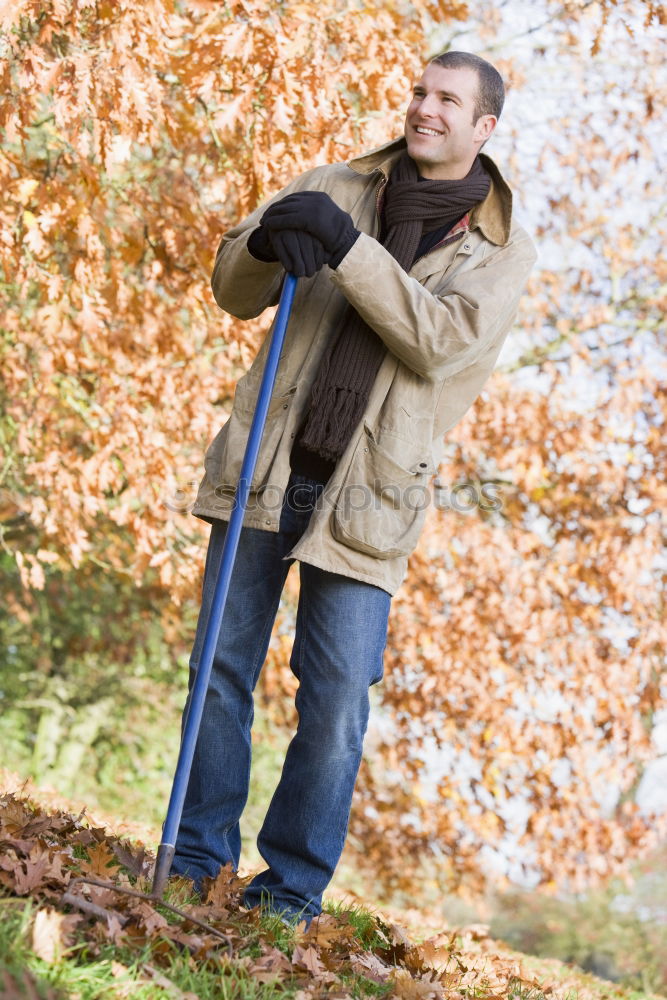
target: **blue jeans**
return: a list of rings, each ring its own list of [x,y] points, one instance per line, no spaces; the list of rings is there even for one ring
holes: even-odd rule
[[[245,893],[246,906],[268,901],[273,909],[309,919],[321,912],[322,895],[333,874],[344,846],[352,797],[369,714],[368,687],[382,680],[390,595],[380,588],[301,562],[299,601],[290,667],[300,683],[295,697],[299,724],[288,748],[281,776],[258,837],[258,849],[268,867],[253,878]],[[195,753],[172,871],[191,876],[197,884],[203,876],[214,876],[229,862],[237,869],[241,847],[239,821],[247,799],[250,770],[254,689],[264,662],[282,590],[292,560],[283,559],[304,532],[322,486],[301,475],[292,475],[286,491],[278,533],[247,527],[242,530]],[[226,531],[226,523],[217,521],[212,527],[206,563],[201,609],[190,665],[190,687],[197,667]]]

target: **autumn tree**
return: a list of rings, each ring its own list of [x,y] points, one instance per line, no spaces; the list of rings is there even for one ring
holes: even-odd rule
[[[652,720],[664,701],[664,522],[664,329],[664,207],[651,161],[661,137],[655,110],[665,83],[657,44],[665,36],[658,6],[639,2],[530,5],[541,25],[526,25],[513,4],[399,3],[121,2],[29,1],[2,7],[3,95],[0,107],[4,316],[2,346],[3,545],[21,571],[21,592],[5,591],[11,615],[31,630],[42,677],[66,674],[68,649],[56,658],[39,610],[69,587],[83,594],[118,581],[122,621],[137,606],[124,657],[129,662],[151,616],[161,615],[170,639],[187,645],[179,609],[192,604],[202,566],[204,528],[186,513],[205,447],[228,413],[233,386],[269,326],[269,317],[242,324],[216,309],[207,284],[220,233],[294,175],[313,164],[348,158],[397,134],[414,72],[428,55],[451,44],[489,55],[510,82],[510,100],[492,153],[507,167],[524,221],[534,231],[542,256],[500,368],[471,412],[451,434],[426,531],[395,605],[380,710],[386,724],[363,765],[349,846],[381,885],[405,888],[423,861],[451,886],[479,888],[489,876],[492,858],[521,856],[533,881],[576,888],[611,873],[649,844],[659,822],[639,809],[636,794],[651,748]],[[276,635],[262,693],[268,707],[287,726],[292,720],[286,644]],[[515,115],[511,104],[524,93],[533,97]],[[73,628],[67,642],[87,646]]]
[[[22,3],[2,7],[2,215],[4,311],[2,349],[3,592],[12,615],[1,624],[9,694],[33,705],[36,748],[62,736],[63,706],[93,741],[98,734],[89,719],[107,719],[109,703],[129,695],[125,678],[160,617],[172,652],[161,657],[172,668],[192,635],[180,620],[197,593],[204,552],[204,526],[183,514],[207,444],[225,418],[236,379],[248,364],[269,323],[240,324],[219,312],[210,295],[209,277],[220,232],[290,175],[317,160],[350,155],[362,141],[381,141],[383,125],[363,109],[401,101],[408,82],[405,68],[418,50],[430,9],[301,5],[160,3]],[[119,619],[119,630],[93,625],[91,617]]]

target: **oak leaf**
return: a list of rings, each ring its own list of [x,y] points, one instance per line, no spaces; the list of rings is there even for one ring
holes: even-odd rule
[[[146,901],[133,901],[132,912],[133,917],[146,932],[150,935],[168,926],[168,922],[165,917],[156,910],[155,907]]]
[[[205,903],[224,909],[237,902],[246,880],[238,878],[231,863],[221,867],[215,878],[203,878],[203,898]]]
[[[151,862],[146,856],[146,852],[143,845],[134,849],[130,843],[126,841],[118,841],[111,844],[112,851],[118,862],[132,874],[137,877],[147,875],[151,867]]]
[[[312,944],[321,949],[329,949],[335,944],[353,940],[355,932],[353,926],[345,921],[345,914],[337,917],[327,913],[322,913],[313,919],[304,935],[304,943]]]
[[[50,853],[38,845],[34,845],[28,857],[16,867],[15,876],[15,890],[18,895],[22,895],[32,892],[46,881],[53,869]]]
[[[268,983],[291,972],[292,964],[285,954],[277,948],[271,947],[255,960],[249,971],[253,979],[263,983]]]
[[[326,968],[322,962],[317,950],[312,946],[307,946],[297,945],[292,954],[291,961],[293,967],[303,969],[309,972],[314,976],[321,976],[327,972]]]
[[[104,878],[108,878],[118,871],[120,866],[113,852],[106,841],[102,841],[95,846],[87,846],[88,861],[82,860],[81,864],[83,871],[87,874],[95,875]]]
[[[393,973],[391,978],[394,985],[393,996],[399,1000],[444,1000],[445,994],[442,984],[426,975],[415,979],[407,970],[398,970]]]

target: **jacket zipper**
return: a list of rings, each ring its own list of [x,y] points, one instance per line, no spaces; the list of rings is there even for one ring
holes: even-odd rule
[[[376,195],[376,213],[377,233],[377,237],[379,237],[381,229],[381,210],[380,212],[381,203],[384,193],[386,187],[389,179],[382,173],[383,181],[379,186]]]

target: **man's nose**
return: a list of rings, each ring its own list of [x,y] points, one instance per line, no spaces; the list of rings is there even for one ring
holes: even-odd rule
[[[424,97],[420,103],[419,108],[420,113],[429,116],[435,115],[437,108],[437,97],[433,94],[429,94]]]

